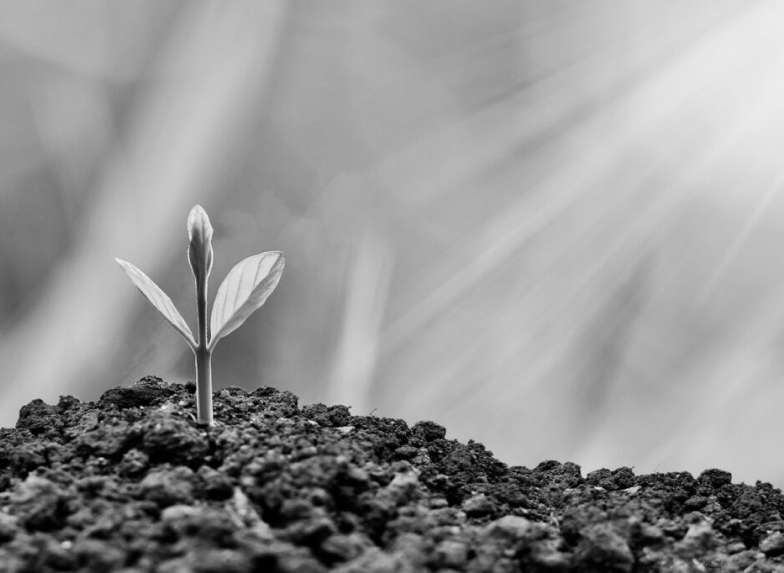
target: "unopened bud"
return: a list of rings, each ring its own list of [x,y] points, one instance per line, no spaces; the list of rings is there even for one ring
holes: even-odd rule
[[[213,255],[212,243],[213,229],[208,216],[205,210],[200,205],[196,205],[191,209],[187,221],[187,228],[189,240],[188,256],[190,265],[197,281],[205,281],[210,272],[212,267]]]

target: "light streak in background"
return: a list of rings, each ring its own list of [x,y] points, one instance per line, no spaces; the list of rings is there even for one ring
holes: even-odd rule
[[[636,465],[643,471],[662,467],[646,450],[653,447],[666,452],[667,468],[700,470],[699,464],[734,466],[732,447],[714,442],[701,453],[679,442],[693,433],[694,423],[719,435],[721,413],[711,406],[712,379],[721,379],[723,349],[714,341],[687,340],[690,345],[706,344],[701,352],[690,353],[687,347],[668,351],[671,356],[647,355],[640,345],[677,343],[688,339],[668,331],[687,327],[677,318],[663,324],[645,300],[634,323],[613,344],[624,348],[613,371],[597,365],[602,379],[580,369],[592,338],[606,336],[590,319],[606,300],[610,317],[623,313],[623,301],[612,307],[613,296],[640,264],[654,267],[644,272],[660,304],[698,308],[700,289],[717,288],[711,281],[733,257],[733,246],[707,276],[703,273],[678,281],[679,266],[698,254],[688,243],[681,253],[672,244],[685,238],[678,221],[696,205],[731,200],[756,206],[756,213],[735,218],[728,231],[747,241],[764,214],[773,209],[779,172],[777,150],[781,150],[784,82],[781,41],[775,24],[782,8],[767,2],[735,16],[626,83],[618,95],[600,101],[593,110],[510,162],[504,184],[518,177],[521,196],[470,235],[451,254],[463,262],[446,259],[430,274],[446,278],[425,287],[385,330],[384,359],[396,374],[378,384],[396,389],[397,381],[413,379],[434,359],[445,365],[425,393],[406,392],[403,411],[414,410],[425,418],[439,399],[450,406],[439,412],[446,420],[463,423],[462,437],[478,437],[508,461],[525,457],[529,464],[546,457],[575,459],[591,469],[601,465]],[[515,122],[513,111],[499,130],[489,130],[491,140],[508,129],[505,146],[526,134],[525,123]],[[717,172],[730,167],[743,176],[744,193],[731,193]],[[481,294],[492,282],[517,281],[520,298],[514,301],[511,286],[502,297]],[[549,258],[538,273],[508,271],[533,257]],[[465,339],[462,343],[442,344],[457,321]],[[402,369],[395,365],[401,355],[419,352],[420,358]],[[599,413],[590,412],[592,392],[606,400]],[[692,223],[702,228],[728,224],[708,217]],[[678,263],[663,266],[660,261],[674,247]],[[432,331],[432,343],[409,349],[422,341],[421,329]],[[529,181],[539,163],[550,166],[538,180]],[[682,319],[704,320],[688,309]],[[447,348],[462,348],[450,363]],[[476,193],[486,192],[487,180],[480,179]],[[444,400],[444,388],[455,388],[454,397]],[[751,355],[741,337],[733,341]],[[508,342],[499,342],[499,332],[508,334]],[[499,445],[498,436],[515,436]],[[484,344],[483,334],[497,333]],[[730,276],[728,291],[738,286]]]

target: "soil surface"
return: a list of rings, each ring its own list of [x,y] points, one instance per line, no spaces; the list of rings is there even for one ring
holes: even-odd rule
[[[573,571],[592,572],[784,572],[784,496],[769,484],[733,484],[729,473],[712,468],[696,478],[686,472],[636,475],[628,468],[595,471],[583,476],[578,465],[546,460],[533,469],[505,466],[479,443],[445,439],[445,428],[429,421],[410,425],[399,419],[351,415],[346,406],[298,405],[295,395],[266,387],[250,392],[232,387],[215,394],[215,426],[208,429],[194,423],[194,387],[147,377],[131,387],[110,389],[96,402],[82,402],[68,395],[52,406],[37,399],[22,408],[15,429],[0,429],[0,570],[6,572],[103,571],[179,573],[190,572],[348,573]]]

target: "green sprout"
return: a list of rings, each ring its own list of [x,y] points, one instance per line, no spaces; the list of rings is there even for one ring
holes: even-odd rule
[[[190,328],[169,297],[144,273],[134,265],[119,258],[115,259],[135,285],[150,302],[185,339],[195,356],[197,383],[197,421],[210,426],[213,422],[211,363],[212,353],[219,340],[237,329],[256,310],[262,306],[278,284],[284,267],[285,261],[283,254],[277,251],[264,252],[245,258],[232,268],[218,289],[213,305],[209,325],[207,321],[207,302],[208,280],[212,268],[213,258],[212,238],[213,230],[208,215],[201,206],[197,205],[190,210],[187,222],[187,228],[189,240],[188,259],[195,278],[198,327],[198,342],[195,338]]]

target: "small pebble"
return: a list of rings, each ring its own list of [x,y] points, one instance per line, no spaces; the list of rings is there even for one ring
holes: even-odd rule
[[[434,560],[437,566],[444,567],[463,568],[468,558],[468,549],[465,543],[459,541],[449,540],[444,540],[435,547],[434,554]]]
[[[476,517],[490,514],[496,511],[496,505],[492,500],[484,494],[477,494],[464,501],[461,508],[469,517]]]
[[[784,535],[780,532],[774,532],[765,537],[759,544],[759,548],[767,557],[772,557],[780,555],[784,553]]]
[[[630,572],[634,564],[634,556],[627,542],[615,529],[610,523],[600,523],[586,527],[581,530],[582,539],[575,553],[576,562],[582,567],[588,570],[599,567],[607,571]]]

